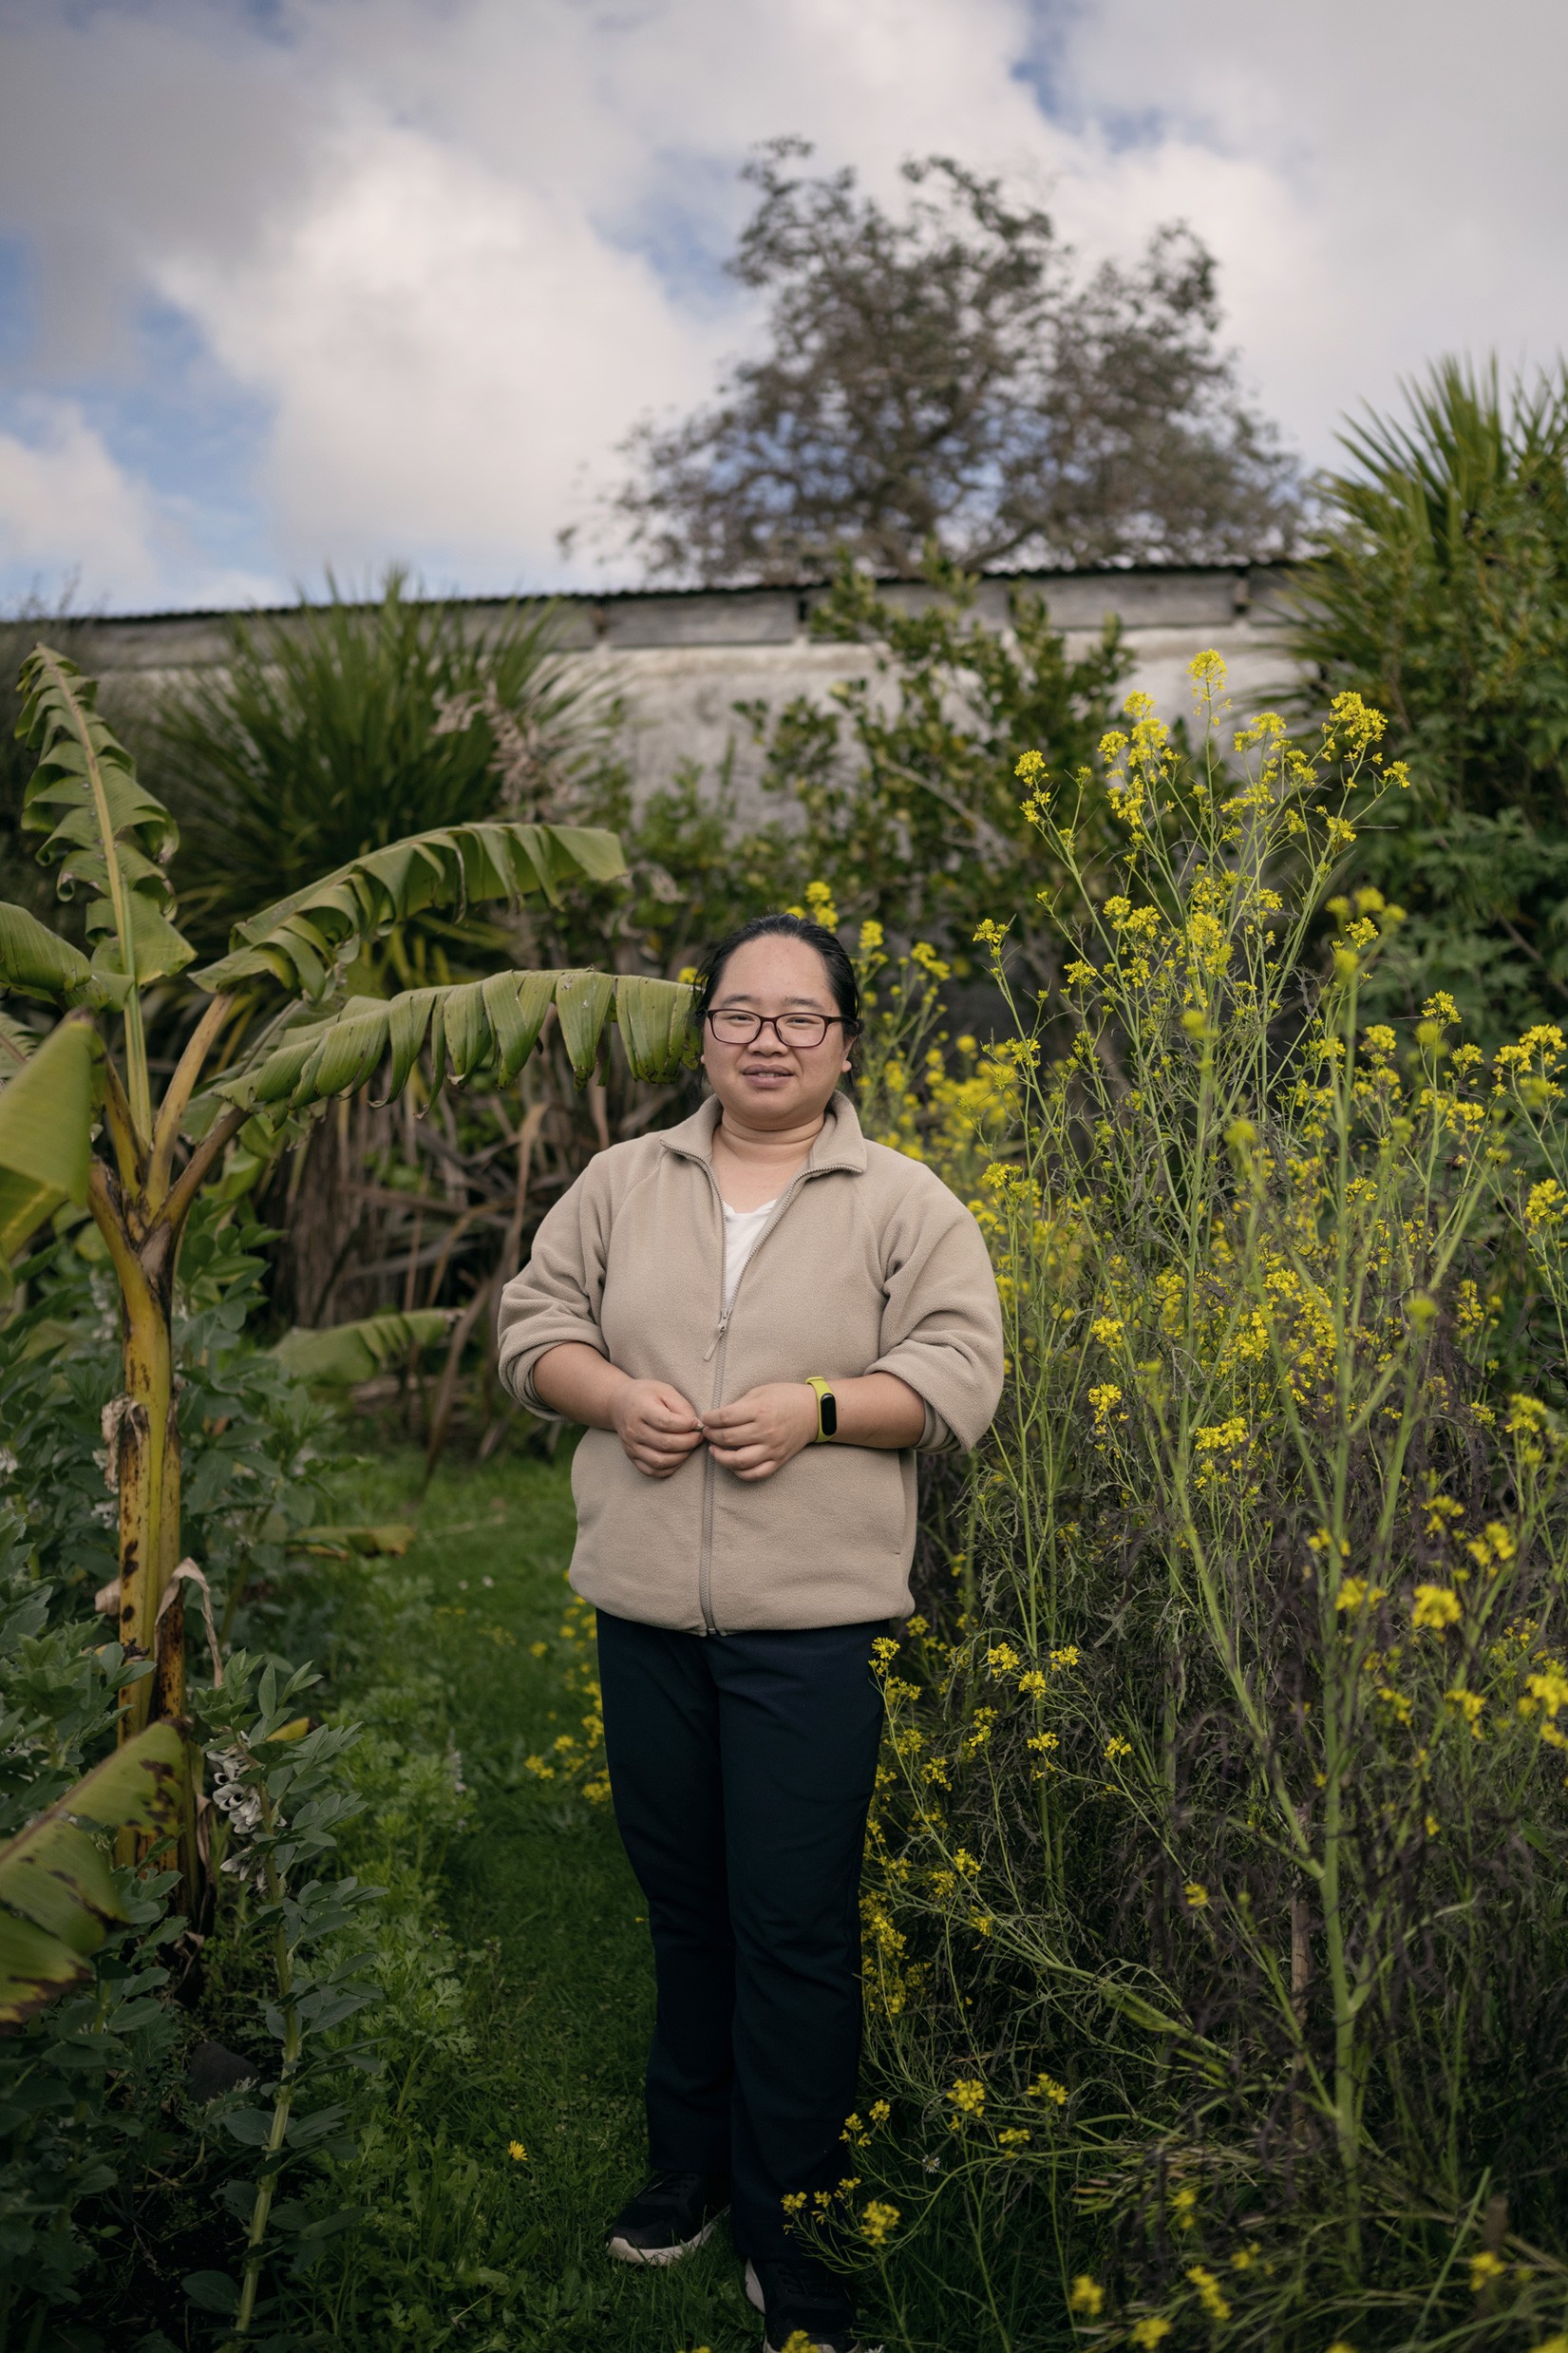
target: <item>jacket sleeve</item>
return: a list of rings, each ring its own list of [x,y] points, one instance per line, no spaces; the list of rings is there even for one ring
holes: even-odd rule
[[[503,1383],[529,1411],[549,1421],[564,1418],[538,1396],[532,1381],[533,1367],[547,1351],[566,1342],[581,1342],[609,1357],[599,1321],[610,1228],[610,1196],[597,1164],[592,1162],[545,1216],[536,1233],[529,1260],[502,1289],[498,1315],[498,1368]]]
[[[977,1444],[994,1414],[1002,1391],[1004,1348],[999,1298],[986,1243],[971,1212],[934,1175],[906,1194],[889,1224],[882,1267],[886,1298],[882,1319],[882,1352],[867,1371],[892,1373],[913,1388],[928,1408],[920,1446],[927,1451],[967,1450]]]

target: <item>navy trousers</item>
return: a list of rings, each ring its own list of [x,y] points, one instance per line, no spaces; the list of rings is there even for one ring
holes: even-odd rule
[[[849,2167],[841,2129],[856,2101],[861,2026],[858,1889],[883,1712],[870,1649],[886,1623],[699,1637],[600,1614],[597,1622],[606,1749],[616,1822],[646,1901],[655,1957],[657,2012],[646,2079],[650,2155],[654,2170],[729,2173],[736,2246],[754,2261],[786,2252],[784,2193],[834,2186]]]

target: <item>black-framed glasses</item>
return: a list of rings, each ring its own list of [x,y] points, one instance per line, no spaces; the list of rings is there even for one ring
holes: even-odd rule
[[[756,1041],[765,1026],[772,1027],[780,1043],[789,1048],[811,1049],[822,1044],[830,1026],[840,1025],[853,1032],[860,1026],[843,1016],[827,1016],[817,1013],[803,1012],[770,1017],[739,1008],[708,1012],[707,1018],[717,1040],[729,1045],[746,1045]]]

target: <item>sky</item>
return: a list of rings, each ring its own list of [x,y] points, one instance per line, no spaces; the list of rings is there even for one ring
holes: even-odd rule
[[[274,601],[406,562],[431,590],[489,594],[634,581],[627,560],[560,552],[558,532],[589,519],[621,472],[615,446],[642,416],[671,419],[708,398],[726,361],[755,344],[761,317],[721,268],[749,204],[738,170],[757,142],[792,132],[891,199],[904,157],[946,151],[1042,199],[1083,259],[1133,255],[1158,222],[1184,218],[1217,253],[1227,325],[1249,390],[1310,466],[1331,464],[1345,412],[1395,404],[1400,384],[1449,351],[1534,370],[1568,350],[1568,158],[1559,118],[1568,77],[1568,8],[1549,0],[0,0],[0,606],[30,598],[109,613]]]

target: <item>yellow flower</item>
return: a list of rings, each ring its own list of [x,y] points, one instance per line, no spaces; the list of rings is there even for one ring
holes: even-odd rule
[[[1048,1688],[1047,1677],[1037,1669],[1030,1669],[1020,1675],[1018,1688],[1022,1696],[1037,1698],[1044,1695]]]
[[[1227,2320],[1231,2315],[1232,2308],[1223,2295],[1216,2275],[1201,2265],[1194,2265],[1187,2268],[1186,2276],[1195,2287],[1206,2316],[1218,2323]]]
[[[861,2233],[872,2247],[879,2249],[884,2246],[900,2219],[900,2210],[886,2201],[875,2200],[869,2202],[862,2211],[860,2227]]]
[[[1012,2127],[1001,2130],[997,2135],[999,2145],[1010,2150],[1019,2148],[1029,2144],[1031,2139],[1031,2135],[1028,2129]]]
[[[829,929],[836,929],[839,919],[829,884],[819,881],[806,884],[806,897],[812,920]]]
[[[982,920],[973,935],[973,942],[983,946],[994,959],[998,956],[1010,926],[998,923],[992,919],[987,918]]]
[[[1472,2294],[1479,2294],[1493,2282],[1506,2274],[1507,2266],[1499,2256],[1489,2250],[1482,2249],[1470,2259],[1470,2287]]]
[[[1358,1613],[1364,1609],[1374,1605],[1386,1596],[1386,1588],[1372,1584],[1362,1579],[1351,1577],[1343,1580],[1335,1602],[1336,1611]]]
[[[1105,1759],[1113,1762],[1122,1757],[1131,1754],[1131,1743],[1119,1736],[1114,1736],[1106,1743],[1104,1754]]]
[[[1068,2300],[1069,2308],[1089,2318],[1098,2317],[1105,2300],[1105,2288],[1090,2276],[1081,2274],[1074,2279]]]
[[[1484,1696],[1463,1687],[1455,1687],[1445,1693],[1445,1702],[1463,1717],[1475,1739],[1483,1737],[1479,1721],[1485,1704]]]
[[[522,2163],[527,2161],[527,2153],[523,2144],[515,2138],[508,2142],[507,2154],[514,2162]]]
[[[1111,1382],[1091,1386],[1087,1393],[1089,1402],[1093,1410],[1097,1428],[1104,1428],[1111,1412],[1122,1400],[1123,1393],[1120,1387]]]
[[[1130,2333],[1130,2342],[1143,2353],[1150,2353],[1172,2332],[1172,2324],[1162,2316],[1153,2315],[1136,2324]]]
[[[1091,1321],[1090,1336],[1097,1343],[1106,1346],[1114,1344],[1121,1337],[1124,1328],[1121,1320],[1113,1318],[1101,1318]]]
[[[1016,1672],[1021,1663],[1019,1656],[1009,1644],[1004,1642],[989,1646],[987,1654],[988,1670],[992,1674]]]
[[[1040,2073],[1028,2088],[1028,2096],[1031,2097],[1044,2097],[1058,2106],[1065,2106],[1068,2096],[1066,2088],[1048,2074]]]
[[[978,2118],[984,2115],[987,2090],[979,2079],[961,2078],[955,2080],[946,2097],[961,2116],[972,2116]]]
[[[1448,1588],[1429,1584],[1418,1584],[1415,1588],[1412,1615],[1414,1626],[1442,1632],[1459,1621],[1462,1615],[1462,1606],[1458,1595]]]
[[[1208,1891],[1204,1884],[1190,1880],[1185,1886],[1184,1891],[1190,1907],[1195,1910],[1206,1907],[1210,1900]]]

